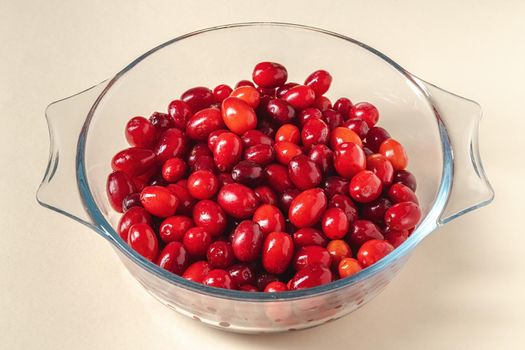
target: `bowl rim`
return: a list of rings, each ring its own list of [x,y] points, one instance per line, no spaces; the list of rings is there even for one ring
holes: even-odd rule
[[[335,32],[305,25],[282,22],[243,22],[215,26],[191,32],[169,40],[149,50],[131,62],[111,79],[95,101],[88,113],[80,133],[77,146],[76,167],[78,188],[87,211],[95,223],[95,229],[106,238],[128,258],[143,269],[159,278],[184,289],[214,297],[250,302],[279,301],[287,301],[319,296],[339,290],[372,277],[403,257],[415,247],[418,243],[438,226],[439,217],[444,210],[451,190],[454,167],[451,143],[445,126],[431,97],[421,80],[411,74],[383,53],[357,40]],[[379,57],[396,70],[412,83],[426,99],[435,115],[442,147],[443,165],[441,180],[433,205],[427,214],[408,239],[387,256],[378,262],[354,275],[323,285],[306,289],[276,293],[248,292],[211,287],[185,279],[162,268],[142,257],[124,242],[106,219],[98,207],[88,183],[85,162],[86,141],[91,121],[98,106],[105,95],[119,79],[144,59],[165,47],[185,39],[210,32],[247,27],[266,27],[264,26],[297,29],[327,35],[358,46]]]

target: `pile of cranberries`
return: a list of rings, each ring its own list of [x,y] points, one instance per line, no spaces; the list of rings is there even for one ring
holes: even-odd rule
[[[154,112],[149,119],[140,116],[134,117],[125,126],[125,136],[131,147],[116,153],[111,162],[113,171],[107,178],[107,193],[111,206],[122,214],[117,229],[122,239],[143,257],[184,278],[209,286],[253,292],[276,292],[309,288],[347,277],[377,262],[406,240],[420,219],[415,177],[406,169],[408,160],[403,146],[377,124],[380,114],[374,105],[364,102],[354,104],[347,98],[339,98],[334,104],[325,96],[333,77],[325,70],[314,71],[302,84],[287,82],[287,69],[278,63],[262,62],[255,66],[251,81],[241,80],[234,89],[222,84],[211,90],[204,87],[192,87],[168,105],[168,113]]]

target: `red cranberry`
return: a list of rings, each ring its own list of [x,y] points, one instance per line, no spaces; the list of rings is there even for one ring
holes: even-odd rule
[[[285,141],[290,142],[295,144],[299,144],[300,138],[300,132],[297,126],[296,126],[292,124],[283,124],[277,131],[275,136],[275,140],[276,142]]]
[[[239,288],[240,291],[251,292],[257,292],[259,291],[258,288],[253,285],[245,284],[247,285],[241,285]]]
[[[303,85],[298,85],[289,89],[284,95],[282,99],[287,102],[293,107],[299,109],[303,109],[311,106],[315,99],[315,92],[311,87]]]
[[[229,215],[239,219],[247,218],[253,214],[258,205],[258,201],[253,190],[250,188],[240,184],[237,183],[233,184],[229,184],[225,185],[221,188],[217,197],[217,202],[224,210]]]
[[[123,198],[122,203],[122,208],[123,212],[127,212],[130,208],[140,206],[138,207],[142,207],[142,205],[140,201],[140,193],[135,192],[127,195]]]
[[[168,243],[176,241],[182,242],[184,235],[190,228],[195,227],[192,219],[186,216],[180,216],[172,216],[165,219],[161,224],[159,230],[159,235],[164,243]]]
[[[292,158],[288,164],[288,168],[289,176],[293,184],[300,190],[304,190],[318,186],[322,180],[322,176],[321,172],[315,163],[305,155],[301,154]]]
[[[288,212],[289,209],[293,200],[302,192],[297,189],[293,188],[289,188],[291,189],[287,189],[282,192],[279,200],[279,204],[280,208],[285,212]]]
[[[404,148],[399,142],[393,139],[387,139],[380,144],[379,152],[383,155],[390,161],[392,165],[395,170],[401,170],[405,169],[408,163],[408,158]]]
[[[323,70],[317,70],[308,76],[305,81],[305,85],[311,87],[317,97],[327,92],[331,84],[332,80],[332,76],[327,71]]]
[[[208,107],[214,103],[214,97],[213,92],[209,89],[205,87],[195,87],[186,91],[182,94],[180,99],[187,104],[194,114],[195,113]]]
[[[232,241],[232,247],[234,255],[239,261],[246,262],[251,262],[256,260],[260,255],[263,243],[263,234],[260,227],[256,222],[249,220],[243,220],[236,228],[233,234]]]
[[[211,265],[206,261],[201,260],[193,263],[186,269],[182,275],[182,277],[186,279],[194,282],[201,283],[211,270]]]
[[[261,96],[261,97],[263,96],[274,97],[276,89],[275,88],[271,88],[257,87],[257,90]]]
[[[330,130],[334,130],[335,128],[342,127],[344,120],[343,116],[339,112],[329,109],[323,112],[323,114],[324,119],[325,119]]]
[[[191,149],[187,158],[187,162],[190,167],[193,167],[196,161],[202,156],[213,156],[212,152],[209,148],[207,143],[196,143]]]
[[[252,79],[258,86],[265,87],[273,88],[278,87],[282,85],[286,82],[288,75],[287,71],[285,67],[278,63],[270,62],[259,62],[255,67],[252,74]]]
[[[150,148],[154,145],[157,132],[155,128],[145,117],[138,116],[129,120],[126,125],[125,134],[127,140],[130,145],[137,147]]]
[[[184,160],[180,158],[170,158],[163,164],[162,171],[162,175],[165,180],[169,182],[175,182],[181,179],[185,174],[187,170],[187,166]]]
[[[328,238],[333,240],[337,239],[341,239],[345,237],[348,232],[349,227],[349,223],[348,218],[343,210],[339,208],[332,207],[327,209],[324,214],[322,220],[322,228],[324,233]]]
[[[192,115],[192,111],[188,105],[188,104],[183,101],[179,100],[174,100],[169,104],[168,109],[169,116],[172,118],[174,127],[179,128],[177,129],[183,130],[186,128],[186,124],[189,119]]]
[[[122,206],[124,198],[133,193],[137,191],[131,178],[125,172],[121,171],[114,171],[108,176],[106,184],[106,190],[109,201],[113,209],[119,212],[124,211]]]
[[[209,150],[213,151],[215,148],[218,140],[218,136],[224,133],[228,133],[229,131],[225,129],[219,129],[211,132],[208,137],[208,146]]]
[[[262,273],[257,277],[256,282],[256,284],[259,291],[264,291],[267,285],[273,282],[279,281],[278,277],[274,275],[266,273]]]
[[[263,204],[257,208],[253,215],[253,221],[258,224],[263,234],[266,235],[271,232],[278,231],[285,231],[285,219],[283,213],[276,207],[272,205],[267,204]]]
[[[345,278],[347,277],[355,274],[362,270],[362,268],[358,260],[348,257],[349,258],[345,258],[339,263],[338,268],[338,270],[340,278]]]
[[[332,105],[331,100],[324,96],[316,96],[316,98],[314,102],[313,107],[318,109],[322,112],[323,112],[329,109],[332,109]]]
[[[183,215],[192,215],[193,207],[196,201],[190,194],[185,183],[181,185],[179,181],[177,184],[171,184],[166,187],[179,199],[179,203],[178,212]]]
[[[372,127],[368,132],[364,140],[365,145],[371,150],[375,153],[379,152],[379,148],[382,143],[386,140],[390,138],[390,134],[384,129],[380,127]]]
[[[341,240],[333,240],[328,243],[326,249],[332,258],[332,265],[336,270],[339,265],[340,261],[348,257],[352,257],[352,252],[350,247],[345,241]]]
[[[411,229],[415,227],[419,221],[421,217],[421,213],[420,209],[418,205],[412,202],[402,202],[395,204],[388,209],[385,214],[385,222],[388,227],[395,230],[407,230]]]
[[[227,184],[235,183],[231,175],[231,173],[221,173],[218,175],[219,187],[225,186],[223,185]]]
[[[240,88],[238,87],[246,86],[255,87],[254,83],[249,80],[241,80],[236,83],[235,88]]]
[[[299,114],[298,119],[299,124],[302,128],[309,120],[315,119],[322,120],[324,121],[324,117],[322,112],[319,109],[312,107],[308,108],[306,108],[302,110]]]
[[[367,241],[374,239],[378,239],[380,240],[384,238],[380,230],[373,222],[366,220],[355,220],[348,235],[348,242],[354,246],[360,246]]]
[[[333,104],[333,109],[339,112],[344,116],[348,116],[349,112],[353,107],[353,105],[351,101],[347,98],[342,97],[344,98],[340,98]]]
[[[159,256],[157,263],[160,267],[165,269],[175,274],[180,275],[187,270],[188,266],[190,262],[190,258],[186,249],[182,243],[178,242],[171,242],[165,246]]]
[[[400,231],[396,230],[388,229],[388,227],[384,234],[385,240],[386,240],[395,248],[396,248],[409,238],[409,231],[407,230]]]
[[[289,288],[292,290],[297,290],[314,287],[330,283],[332,280],[332,274],[329,268],[325,267],[321,265],[311,265],[298,271],[290,281],[289,284]]]
[[[349,223],[351,224],[358,218],[358,214],[356,206],[348,196],[341,194],[334,194],[330,199],[328,205],[329,208],[338,208],[342,210],[347,217]]]
[[[313,226],[320,220],[327,206],[327,200],[323,191],[319,188],[312,188],[314,189],[309,189],[302,192],[296,197],[295,197],[290,206],[288,216],[292,224],[299,228]]]
[[[273,293],[279,292],[283,292],[288,291],[288,289],[285,283],[279,281],[275,281],[267,284],[264,290],[264,292]]]
[[[295,115],[295,110],[290,104],[283,100],[279,99],[271,99],[266,106],[266,111],[268,115],[272,118],[272,120],[279,124],[283,124],[288,123],[294,119]]]
[[[255,130],[249,130],[242,134],[241,138],[244,148],[246,148],[257,145],[263,144],[272,146],[274,142],[272,138],[268,136],[259,130],[253,129]]]
[[[362,267],[367,267],[372,265],[387,255],[394,250],[394,247],[388,242],[384,240],[374,239],[366,242],[362,245],[357,254],[357,259]]]
[[[365,138],[369,130],[369,126],[368,125],[364,120],[358,119],[350,119],[343,123],[343,126],[355,132],[361,139]]]
[[[351,111],[350,118],[355,118],[360,119],[366,122],[369,127],[373,127],[378,121],[379,117],[379,113],[376,107],[370,103],[364,102],[359,103],[355,104]]]
[[[294,257],[294,267],[296,271],[298,271],[312,265],[320,265],[329,268],[332,263],[332,257],[328,251],[323,247],[316,245],[310,246],[305,246],[298,249]]]
[[[281,164],[288,165],[288,164],[292,158],[302,153],[301,148],[297,145],[293,143],[285,141],[280,141],[282,142],[277,142],[274,146],[276,158]]]
[[[214,101],[219,103],[223,101],[225,98],[229,97],[233,89],[229,86],[225,84],[220,84],[213,89]]]
[[[142,175],[155,165],[155,154],[152,150],[143,148],[132,147],[119,152],[113,157],[111,165],[114,171],[122,171],[131,177]]]
[[[322,188],[323,188],[328,198],[330,198],[337,194],[348,194],[348,187],[349,181],[341,177],[335,176],[331,176],[326,178],[325,178],[322,184]]]
[[[378,198],[378,199],[368,203],[361,204],[360,209],[361,218],[364,219],[369,220],[373,222],[378,225],[382,225],[384,221],[384,217],[387,210],[391,207],[392,203],[387,199],[383,197]]]
[[[194,140],[202,141],[206,141],[211,133],[216,130],[223,129],[225,126],[219,109],[211,107],[212,108],[206,108],[199,111],[189,118],[186,128],[186,135],[190,138]]]
[[[244,285],[252,285],[255,281],[255,274],[253,270],[249,266],[245,264],[238,264],[232,266],[227,270],[234,284],[241,286]]]
[[[394,172],[394,177],[393,182],[395,183],[399,183],[403,184],[408,187],[413,191],[415,192],[417,188],[417,184],[416,179],[414,175],[408,171],[404,170],[399,170]]]
[[[208,262],[214,267],[223,269],[227,268],[231,266],[234,260],[234,254],[232,246],[229,242],[221,241],[215,241],[209,245],[208,249],[206,254]]]
[[[202,281],[202,284],[213,287],[227,289],[236,289],[237,287],[233,282],[230,276],[227,271],[220,269],[215,269],[210,271]]]
[[[179,204],[179,200],[174,193],[165,187],[159,186],[146,186],[142,191],[140,196],[141,202],[143,206],[147,211],[153,215],[160,217],[168,217],[173,215],[176,211]]]
[[[219,186],[218,180],[216,176],[210,171],[206,170],[200,170],[193,173],[189,176],[187,186],[188,190],[192,197],[199,199],[208,199],[213,197],[217,193]]]
[[[416,204],[419,204],[417,197],[413,191],[409,187],[404,185],[400,183],[396,183],[391,186],[388,191],[388,196],[394,203],[407,202],[412,202]]]
[[[381,181],[384,186],[388,186],[392,183],[393,179],[394,170],[392,165],[387,158],[380,154],[373,154],[367,157],[367,166],[366,164],[367,169],[373,172]]]
[[[259,185],[263,183],[265,178],[264,177],[265,175],[263,167],[259,164],[252,161],[246,160],[238,163],[234,166],[231,174],[234,181],[248,186],[253,187]]]
[[[257,108],[260,102],[260,95],[258,91],[254,87],[250,86],[241,86],[234,89],[230,96],[233,97],[240,99],[247,103],[250,107],[255,108]]]
[[[158,112],[154,112],[149,118],[150,123],[158,132],[162,132],[170,128],[176,127],[173,120],[170,116],[169,114]]]
[[[300,85],[298,83],[290,82],[288,83],[286,83],[276,89],[276,94],[274,95],[278,98],[282,98],[288,91],[290,89],[295,86],[296,86]]]
[[[362,170],[353,177],[350,182],[349,187],[349,192],[352,198],[356,201],[362,203],[367,203],[372,201],[376,199],[381,195],[382,189],[382,184],[380,179],[371,171],[366,170]]]
[[[121,217],[117,226],[117,232],[122,239],[127,242],[128,238],[129,228],[133,225],[139,223],[148,224],[146,225],[151,225],[151,216],[144,208],[140,207],[132,207]]]
[[[271,164],[265,167],[265,171],[266,177],[268,184],[272,189],[278,193],[281,193],[286,190],[294,187],[289,177],[288,172],[288,168],[280,164]]]
[[[294,249],[293,241],[290,235],[284,232],[271,232],[265,237],[262,253],[262,261],[264,269],[269,273],[280,274],[286,271],[293,257]]]
[[[214,237],[220,236],[224,231],[226,227],[227,223],[227,219],[225,214],[221,207],[215,202],[211,200],[201,200],[194,205],[193,212],[193,220],[196,225],[202,227],[207,231]]]
[[[183,133],[179,129],[171,128],[164,131],[161,135],[154,149],[157,159],[161,163],[163,163],[170,158],[175,157],[182,157],[186,150],[186,139]]]
[[[226,132],[217,136],[217,138],[213,152],[213,157],[218,169],[221,171],[230,171],[236,163],[238,163],[242,156],[242,142],[239,136],[235,134],[230,132]]]
[[[244,159],[248,161],[252,161],[261,165],[265,165],[269,164],[274,161],[275,156],[275,152],[273,146],[265,144],[260,144],[249,147],[245,150],[244,155]]]
[[[325,175],[330,173],[333,168],[333,151],[329,147],[324,144],[317,144],[312,146],[308,155],[308,156],[318,167]]]
[[[260,119],[258,122],[257,128],[263,133],[269,137],[273,138],[275,135],[277,128],[276,124],[270,120],[268,119]]]
[[[265,204],[273,205],[277,205],[278,201],[277,195],[275,193],[270,187],[266,186],[259,186],[254,189],[255,194],[260,203]]]
[[[301,132],[301,138],[303,146],[308,150],[315,144],[327,144],[328,142],[330,132],[327,124],[323,121],[319,119],[310,119],[305,123]]]
[[[332,149],[336,150],[338,145],[345,143],[353,143],[358,146],[362,147],[362,142],[359,136],[353,131],[345,127],[337,127],[331,131],[330,136],[330,145]]]
[[[363,151],[361,147],[352,142],[346,142],[339,145],[336,149],[334,155],[334,165],[335,169],[340,176],[350,179],[359,172],[365,169],[366,165],[366,159]]]
[[[247,131],[256,128],[257,124],[257,117],[252,107],[243,100],[233,97],[229,97],[222,102],[222,116],[224,123],[228,128],[230,130],[238,135],[241,135]]]
[[[325,247],[328,243],[328,239],[323,235],[321,231],[310,227],[306,227],[298,230],[293,234],[293,238],[295,246],[298,247],[317,245],[318,246]]]
[[[206,256],[206,253],[210,244],[211,244],[212,237],[204,228],[200,227],[193,227],[186,231],[183,238],[183,242],[184,246],[189,254],[193,257],[202,257]]]
[[[158,254],[158,243],[157,238],[154,231],[148,224],[144,223],[136,223],[131,226],[128,231],[128,238],[127,243],[138,253],[146,259],[150,261],[154,261]]]

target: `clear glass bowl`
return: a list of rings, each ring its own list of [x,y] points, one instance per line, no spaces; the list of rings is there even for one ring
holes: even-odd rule
[[[412,251],[424,237],[441,225],[471,210],[487,204],[493,199],[493,191],[485,176],[478,152],[477,131],[481,113],[478,104],[442,90],[413,76],[380,52],[360,42],[336,33],[300,25],[277,23],[242,23],[210,28],[173,39],[149,51],[135,60],[112,78],[76,95],[50,104],[46,111],[50,131],[51,145],[49,164],[36,198],[42,205],[66,215],[85,224],[110,242],[129,272],[157,299],[174,310],[211,326],[230,331],[250,333],[275,332],[316,326],[348,314],[370,300],[386,286],[403,265]],[[353,276],[311,289],[274,294],[244,292],[212,288],[183,279],[160,268],[141,257],[121,240],[115,229],[119,214],[112,211],[106,198],[105,183],[113,154],[127,146],[123,134],[124,125],[132,115],[147,115],[156,110],[165,111],[168,103],[189,87],[201,85],[212,87],[221,83],[233,84],[243,78],[250,78],[252,68],[257,62],[266,60],[279,62],[288,67],[291,81],[301,81],[312,71],[322,68],[331,72],[335,77],[328,95],[333,101],[342,96],[349,96],[354,102],[367,101],[377,105],[381,116],[380,124],[405,146],[410,158],[409,168],[418,179],[418,194],[424,217],[409,239],[383,260]]]

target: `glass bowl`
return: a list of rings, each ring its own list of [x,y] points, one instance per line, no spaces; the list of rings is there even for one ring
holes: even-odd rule
[[[485,175],[479,156],[477,133],[481,112],[478,104],[442,90],[412,75],[377,50],[344,35],[306,26],[281,23],[242,23],[221,26],[190,33],[169,41],[145,53],[111,78],[85,91],[49,105],[46,111],[51,141],[49,165],[37,195],[39,203],[85,224],[110,242],[126,268],[154,297],[172,309],[207,325],[230,331],[249,333],[275,332],[313,327],[341,317],[355,310],[370,300],[386,287],[407,260],[411,252],[423,238],[440,226],[469,211],[489,203],[493,197],[493,191]],[[106,197],[105,184],[113,154],[126,147],[123,129],[128,119],[135,115],[148,115],[154,110],[165,111],[168,103],[190,87],[202,85],[212,87],[221,83],[235,84],[239,79],[250,78],[252,67],[259,61],[276,61],[288,67],[291,81],[301,81],[313,71],[321,68],[330,71],[334,78],[328,97],[333,100],[346,95],[354,101],[368,101],[377,106],[381,114],[380,124],[404,145],[410,158],[409,168],[420,182],[417,191],[424,218],[410,237],[392,253],[374,265],[353,276],[310,289],[280,293],[253,293],[213,288],[192,282],[166,271],[146,260],[128,246],[114,230],[120,215],[111,209]]]

